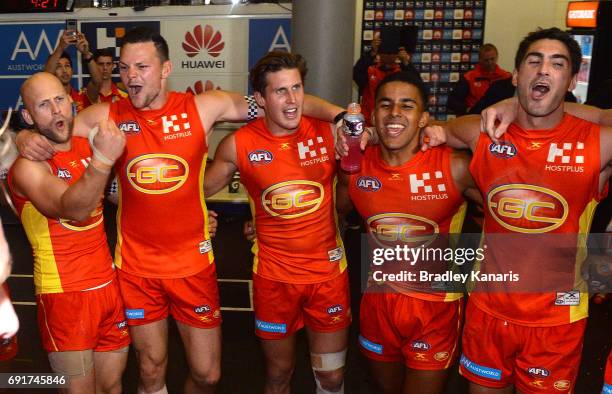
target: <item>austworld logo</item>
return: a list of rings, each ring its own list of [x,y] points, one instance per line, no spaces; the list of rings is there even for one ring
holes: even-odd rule
[[[185,35],[185,39],[182,46],[188,57],[194,57],[199,54],[202,49],[205,49],[210,56],[215,57],[219,56],[225,45],[220,32],[215,30],[211,25],[206,25],[203,30],[202,25],[197,25],[193,30],[193,32],[187,32]]]

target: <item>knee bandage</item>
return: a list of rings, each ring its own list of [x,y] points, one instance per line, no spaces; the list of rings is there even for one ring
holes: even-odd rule
[[[328,372],[337,370],[343,368],[345,364],[346,354],[347,350],[345,349],[339,352],[319,354],[311,353],[311,366],[314,372],[314,377],[317,388],[316,394],[344,394],[344,382],[339,391],[332,392],[323,388],[317,376],[316,372]]]
[[[167,388],[165,384],[161,389],[155,392],[148,392],[144,391],[141,387],[138,388],[137,393],[138,394],[168,394]]]
[[[93,351],[89,349],[90,350],[76,351],[52,352],[48,353],[49,362],[52,369],[55,373],[64,374],[70,376],[86,375],[90,371],[91,371],[94,365],[93,356]]]

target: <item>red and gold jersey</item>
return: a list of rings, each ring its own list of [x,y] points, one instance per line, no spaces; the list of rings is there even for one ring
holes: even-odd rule
[[[450,164],[452,149],[445,147],[434,148],[424,152],[419,152],[412,158],[401,166],[388,166],[382,159],[380,145],[367,148],[362,160],[361,170],[350,176],[348,188],[350,197],[355,207],[365,222],[369,238],[371,248],[380,250],[405,246],[424,251],[437,249],[446,253],[451,246],[449,236],[460,233],[465,215],[466,203],[456,186],[452,176]],[[372,270],[378,269],[387,274],[395,274],[407,271],[415,273],[415,280],[384,281],[393,289],[419,299],[435,301],[452,301],[461,297],[461,293],[440,291],[446,284],[434,281],[418,280],[421,271],[433,274],[442,274],[452,269],[453,261],[439,261],[435,258],[426,258],[413,262],[386,261],[382,264],[372,266]]]
[[[91,105],[91,103],[87,95],[86,90],[87,89],[81,89],[80,91],[73,88],[71,88],[71,90],[70,95],[76,107],[77,112],[79,112],[87,107]]]
[[[8,180],[13,200],[34,253],[34,282],[37,294],[66,292],[86,290],[106,283],[113,279],[114,275],[104,227],[101,201],[86,221],[78,222],[44,216],[29,200],[15,193],[12,184],[13,172],[10,170]],[[71,150],[58,152],[47,162],[52,173],[69,184],[73,184],[81,177],[89,163],[91,152],[86,138],[73,137]]]
[[[112,103],[128,97],[128,93],[123,90],[118,88],[118,86],[113,82],[111,82],[111,89],[109,93],[105,95],[101,92],[99,94],[99,102],[105,102]]]
[[[342,241],[338,230],[335,206],[336,164],[334,157],[334,138],[328,123],[302,116],[299,128],[296,133],[286,136],[273,136],[266,127],[263,119],[256,120],[238,130],[235,134],[235,141],[238,165],[242,181],[248,192],[257,234],[256,240],[252,250],[255,256],[253,270],[257,274],[268,279],[297,284],[319,283],[334,278],[346,269],[346,259]]]
[[[586,256],[586,239],[597,203],[603,197],[599,190],[600,160],[600,127],[566,114],[560,124],[550,130],[525,130],[513,123],[499,145],[494,143],[483,133],[479,138],[470,169],[485,201],[484,232],[485,258],[475,270],[484,275],[475,281],[470,299],[477,307],[494,316],[518,324],[532,326],[554,326],[573,322],[587,317],[588,293],[580,271]],[[503,274],[516,274],[513,279]]]
[[[129,100],[122,100],[111,104],[110,117],[126,135],[126,150],[115,165],[119,186],[118,190],[119,206],[117,216],[118,230],[115,263],[118,268],[135,275],[152,278],[179,278],[194,275],[213,263],[212,247],[208,230],[208,215],[204,200],[203,181],[208,149],[206,138],[193,95],[171,92],[165,105],[158,110],[140,111],[134,108]]]

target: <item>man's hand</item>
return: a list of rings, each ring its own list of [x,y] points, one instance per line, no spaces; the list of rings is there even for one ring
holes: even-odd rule
[[[491,139],[496,143],[499,143],[499,138],[506,132],[509,125],[516,119],[518,110],[518,99],[515,96],[497,103],[484,110],[481,114],[481,131],[486,132]]]
[[[126,141],[124,133],[120,131],[114,122],[105,119],[100,122],[98,128],[100,129],[94,138],[94,143],[95,149],[107,159],[113,162],[117,160],[122,154],[124,150]]]
[[[86,56],[90,54],[90,47],[88,42],[84,34],[80,33],[77,33],[75,45],[77,49],[82,55]]]
[[[447,137],[445,132],[442,126],[436,125],[429,125],[423,128],[420,134],[420,138],[421,150],[425,151],[432,147],[438,146],[446,143]]]
[[[45,137],[35,132],[24,129],[17,134],[16,139],[16,144],[20,154],[25,158],[34,161],[44,161],[50,159],[55,154],[55,150]]]
[[[337,160],[348,155],[348,150],[349,150],[345,134],[340,123],[336,125],[335,157]],[[364,151],[368,145],[373,145],[378,142],[375,131],[373,127],[365,127],[363,133],[361,134],[360,147],[361,150]]]
[[[410,62],[410,56],[404,47],[399,47],[398,57],[401,62],[404,66],[409,64]]]
[[[58,44],[58,45],[62,51],[64,50],[71,45],[76,44],[78,41],[78,34],[79,33],[74,30],[65,30]]]
[[[17,333],[19,326],[19,322],[16,314],[11,303],[10,299],[1,286],[0,289],[0,339],[5,339],[13,337]]]
[[[245,237],[248,241],[252,242],[254,241],[256,237],[256,233],[253,221],[251,220],[247,220],[249,221],[244,222],[243,229],[243,233]]]
[[[218,230],[218,221],[217,219],[218,215],[215,211],[209,210],[208,211],[209,226],[208,224],[209,234],[212,239],[216,236],[217,228]]]

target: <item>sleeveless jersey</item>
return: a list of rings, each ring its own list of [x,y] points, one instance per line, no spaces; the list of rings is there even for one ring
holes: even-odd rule
[[[27,199],[16,194],[12,185],[13,173],[11,169],[8,181],[14,203],[33,251],[34,259],[34,281],[36,294],[69,292],[89,289],[111,281],[114,275],[104,227],[101,201],[88,219],[79,223],[63,219],[46,217]],[[90,159],[91,152],[87,140],[83,138],[73,137],[70,151],[58,152],[47,162],[53,174],[69,184],[75,183],[85,171]]]
[[[111,103],[110,117],[126,135],[126,150],[115,165],[118,181],[117,244],[115,254],[115,263],[118,268],[135,275],[152,278],[179,278],[194,275],[213,263],[212,247],[208,230],[208,215],[204,200],[203,181],[208,149],[205,134],[193,95],[171,92],[165,105],[158,110],[142,111],[135,109],[129,99]]]
[[[600,158],[600,126],[566,114],[560,124],[550,130],[524,130],[515,123],[510,126],[500,145],[495,144],[483,133],[479,138],[470,169],[485,201],[484,231],[485,258],[475,272],[497,276],[500,282],[476,280],[470,299],[476,306],[495,317],[528,326],[551,326],[571,323],[587,317],[588,294],[580,269],[586,257],[586,239],[597,203],[603,197],[599,192]],[[519,275],[516,282],[510,282],[508,277],[499,276],[511,272]]]
[[[328,123],[302,116],[299,128],[296,133],[286,136],[273,136],[266,127],[263,119],[256,120],[241,128],[235,133],[237,160],[242,182],[248,191],[257,237],[252,249],[254,256],[253,272],[268,279],[295,284],[319,283],[334,278],[346,269],[346,260],[342,241],[338,230],[335,205],[336,165],[334,158],[334,138]]]
[[[426,246],[422,250],[447,250],[451,247],[449,234],[460,234],[467,205],[456,186],[451,174],[450,159],[452,149],[446,147],[437,147],[424,152],[419,152],[406,163],[395,167],[387,165],[382,158],[380,145],[367,148],[362,160],[361,171],[350,176],[348,188],[350,197],[355,207],[365,222],[369,238],[371,248],[394,248],[398,246],[419,249],[421,245]],[[416,298],[433,301],[452,301],[461,297],[461,293],[440,291],[443,284],[425,280],[384,281],[394,290]],[[414,272],[418,280],[420,271],[442,274],[452,270],[453,261],[440,261],[437,257],[420,258],[414,265],[397,261],[387,261],[380,264],[372,265],[371,269],[389,273],[398,273],[404,271]]]

